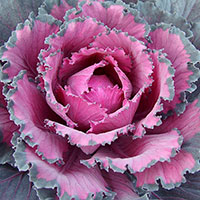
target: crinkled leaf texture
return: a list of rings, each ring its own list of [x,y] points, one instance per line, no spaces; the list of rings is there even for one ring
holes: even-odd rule
[[[34,148],[27,145],[26,148],[21,148],[25,146],[18,145],[15,150],[16,150],[15,154],[16,164],[20,170],[24,171],[29,170],[30,180],[33,181],[37,191],[37,197],[35,190],[34,190],[26,172],[19,172],[18,170],[7,165],[0,165],[0,194],[1,198],[7,200],[11,199],[18,200],[24,199],[35,200],[39,198],[42,199],[55,199],[56,188],[58,192],[57,195],[63,200],[72,198],[78,200],[79,198],[88,200],[93,199],[92,196],[96,194],[95,200],[102,200],[103,198],[102,194],[111,194],[109,189],[117,193],[116,197],[111,196],[104,199],[107,200],[112,199],[119,200],[123,199],[127,200],[140,199],[133,189],[131,182],[128,182],[126,177],[116,172],[111,171],[112,167],[118,168],[123,167],[123,172],[125,172],[128,166],[130,169],[130,163],[127,164],[127,161],[133,161],[133,172],[136,171],[142,175],[138,179],[142,180],[143,177],[148,178],[148,173],[153,177],[148,180],[155,182],[157,176],[156,172],[162,173],[166,169],[162,166],[166,165],[169,170],[169,174],[165,173],[163,174],[168,178],[173,175],[172,171],[177,173],[178,166],[183,163],[187,164],[191,164],[191,166],[187,166],[183,164],[183,166],[179,171],[180,179],[182,179],[183,171],[185,174],[185,169],[192,169],[197,162],[199,162],[199,135],[195,138],[182,145],[182,140],[177,131],[174,131],[171,135],[174,142],[170,143],[169,136],[169,132],[165,135],[156,136],[158,140],[154,140],[155,135],[148,135],[148,132],[143,138],[139,138],[133,141],[129,147],[135,147],[129,149],[138,149],[138,156],[135,151],[133,154],[134,159],[120,158],[125,160],[123,163],[119,161],[118,157],[115,161],[116,152],[115,152],[111,163],[108,162],[111,167],[110,172],[100,171],[98,165],[88,168],[80,163],[80,156],[84,159],[88,158],[79,148],[78,155],[71,156],[78,158],[73,163],[71,159],[66,163],[62,165],[56,163],[57,159],[62,159],[63,154],[66,155],[64,151],[67,144],[64,142],[68,141],[64,139],[65,134],[58,136],[50,133],[48,137],[53,139],[49,141],[44,132],[38,130],[42,124],[45,119],[41,118],[42,123],[38,123],[38,129],[36,130],[36,125],[30,122],[31,113],[35,116],[39,113],[39,120],[43,113],[47,113],[47,106],[44,98],[39,95],[38,91],[33,83],[29,83],[28,77],[25,79],[18,80],[18,86],[16,92],[9,97],[16,104],[13,107],[16,111],[15,117],[28,123],[23,131],[24,135],[24,139],[30,146],[31,142],[38,143],[38,150],[42,151],[37,155]],[[141,15],[151,24],[163,22],[172,24],[176,26],[186,33],[186,37],[191,37],[191,41],[197,48],[199,45],[199,19],[198,12],[200,4],[200,0],[191,0],[190,3],[186,0],[148,0],[145,4],[141,3],[136,6],[141,11]],[[3,3],[0,3],[0,22],[2,43],[7,40],[12,30],[14,30],[17,23],[22,22],[26,19],[30,11],[37,12],[37,7],[44,1],[40,0],[28,0],[25,2],[21,0],[9,0]],[[133,16],[128,14],[124,15],[121,15],[122,20],[127,19],[127,26],[115,17],[111,6],[107,9],[97,2],[90,5],[82,5],[81,11],[77,14],[84,15],[85,11],[95,5],[97,6],[97,13],[92,10],[88,14],[89,16],[101,21],[109,27],[112,28],[114,27],[128,33],[133,35],[138,39],[144,39],[143,36],[147,33],[141,31],[146,25],[146,23],[139,23],[140,31],[137,31],[135,36],[135,28],[131,29],[132,28],[128,22],[133,20]],[[182,186],[168,191],[161,188],[156,192],[152,193],[151,199],[159,198],[164,199],[200,199],[199,188],[200,190],[200,184],[199,171],[195,175],[186,175],[187,182],[181,185]],[[163,51],[175,67],[174,67],[178,72],[179,67],[171,57],[178,57],[185,65],[185,66],[180,62],[181,69],[186,69],[181,77],[181,73],[176,72],[174,80],[177,94],[175,93],[178,98],[180,93],[180,92],[188,89],[183,83],[177,85],[177,76],[181,80],[190,79],[192,72],[186,76],[187,67],[186,63],[193,60],[186,59],[186,62],[183,58],[188,57],[177,55],[179,53],[177,43],[182,45],[182,42],[179,42],[179,38],[175,37],[171,27],[169,27],[169,35],[172,35],[173,39],[163,46],[159,45],[155,46],[154,43],[150,47],[158,50],[163,49],[165,50]],[[112,31],[108,34],[102,34],[97,36],[93,45],[97,47],[101,47],[101,42],[105,43],[105,48],[111,46],[116,47],[117,42],[119,47],[126,46],[129,50],[130,44],[139,41],[130,38],[132,42],[130,42],[127,36],[117,32],[118,31]],[[62,20],[65,13],[65,8],[70,9],[72,4],[76,5],[77,1],[67,0],[72,3],[69,6],[63,3],[60,8],[63,8],[62,13],[59,10],[59,0],[47,0],[44,2],[50,2],[44,8],[55,17]],[[49,29],[48,27],[42,31],[39,25],[47,22],[42,18],[38,18],[37,22],[31,31],[36,30],[37,32],[37,26],[40,30],[40,34],[44,32],[43,39],[36,33],[42,44],[46,37],[59,28],[55,22],[49,24]],[[34,56],[39,54],[39,50],[45,48],[33,39],[33,43],[39,48],[34,48],[32,45],[26,43],[27,47],[24,51],[19,51],[20,53],[25,51],[23,57],[27,63],[27,50],[31,45],[36,52],[33,56],[33,49],[29,53],[31,59],[35,58],[34,62],[31,62],[31,66],[35,73],[34,78],[37,74],[36,65],[38,59]],[[156,44],[163,44],[166,37],[165,30],[160,24],[160,29],[156,32],[151,31],[151,38],[153,42],[157,41],[159,38],[162,42]],[[2,154],[9,157],[1,157],[4,147],[5,141],[1,138],[3,134],[0,133],[0,163],[3,164],[9,161],[10,154]],[[113,148],[120,150],[119,146],[122,148],[120,153],[124,151],[126,154],[127,141],[123,142],[123,137],[119,138],[118,142],[113,142],[114,138],[112,141],[115,145]],[[178,156],[174,158],[171,158],[171,162],[174,166],[173,169],[167,166],[169,158],[172,157],[171,150],[175,150]],[[31,96],[34,95],[35,102],[31,105],[38,101],[41,105],[41,110],[38,103],[35,111],[33,106],[29,106],[29,100],[34,98]],[[25,133],[28,133],[27,128],[32,124],[34,128],[32,132],[33,137],[27,138]],[[71,54],[71,47],[66,39],[64,41],[62,48],[69,48],[68,54]],[[76,48],[85,41],[79,37],[74,43],[72,42]],[[179,130],[185,139],[191,131],[181,131],[181,124]],[[121,12],[119,4],[114,10],[117,17]],[[98,126],[93,126],[94,130],[106,128],[103,123]],[[54,154],[53,154],[45,148],[48,141],[51,145],[51,149]],[[59,45],[54,34],[51,39],[49,36],[49,41],[55,41],[55,45]],[[141,81],[132,80],[138,88],[141,88]],[[106,164],[108,157],[103,153],[104,164]],[[24,37],[21,37],[19,29],[16,35],[24,41]],[[120,125],[117,120],[113,119],[113,127],[117,122],[116,126]],[[53,144],[56,150],[58,145],[61,149],[58,152],[54,151]],[[186,20],[195,22],[191,27]],[[90,34],[94,36],[93,32],[91,31],[86,31],[88,36]],[[142,56],[144,60],[146,52],[144,48]],[[149,76],[149,72],[145,70],[141,73],[144,76],[144,72]],[[165,145],[158,145],[162,143],[162,139],[166,145],[166,149],[164,152]],[[176,179],[172,185],[174,188],[175,183],[180,182]],[[179,150],[182,147],[188,154],[184,153],[181,149],[179,153]],[[171,48],[167,44],[173,44],[175,48]],[[181,48],[181,53],[184,50],[186,45]],[[11,55],[13,62],[17,60]],[[151,169],[155,169],[155,173],[151,173]],[[84,30],[89,30],[89,23],[87,23],[87,29]],[[55,190],[45,189],[47,188],[55,188]],[[141,56],[136,52],[137,58]],[[192,26],[193,37],[190,29]],[[133,45],[135,51],[137,45]],[[24,108],[17,109],[21,106],[26,107]],[[195,109],[195,113],[198,118],[198,114]],[[36,137],[36,133],[42,137]],[[130,1],[124,0],[124,2],[129,3]],[[116,3],[122,4],[121,0]],[[52,9],[51,4],[56,6]],[[99,162],[100,160],[95,159],[95,162]],[[186,158],[187,162],[184,162],[184,157]],[[196,169],[189,171],[193,173]],[[68,39],[70,39],[69,35],[66,34]],[[65,19],[67,19],[68,15],[65,15]],[[18,95],[20,94],[24,94],[26,91],[26,95]],[[71,134],[75,137],[75,132]],[[39,154],[43,152],[43,157]],[[95,155],[102,152],[98,151]],[[88,22],[89,18],[84,20]],[[24,30],[29,28],[25,26]],[[181,87],[180,91],[176,89]],[[22,128],[24,124],[20,123]],[[137,3],[133,0],[132,0],[131,2]],[[100,15],[105,12],[107,14]],[[75,34],[71,34],[75,38]],[[144,70],[144,66],[140,67]],[[77,137],[79,141],[81,137]],[[144,152],[145,146],[147,150]],[[142,183],[137,186],[144,185]],[[109,41],[109,36],[112,40]],[[24,47],[24,42],[23,45],[19,47]],[[19,111],[23,110],[23,112],[16,112]],[[143,174],[144,167],[146,168]],[[82,28],[79,29],[83,32]],[[146,60],[149,62],[148,57]],[[18,71],[14,74],[17,75]],[[71,25],[75,25],[72,22]],[[55,30],[53,29],[55,24]],[[184,36],[184,33],[180,33]],[[176,43],[172,42],[176,40]],[[169,52],[165,51],[169,49]],[[16,55],[16,52],[12,52]],[[194,83],[194,80],[190,81]],[[13,87],[16,85],[10,85]],[[130,113],[127,110],[126,113]],[[193,129],[195,122],[191,126],[193,125]],[[147,125],[146,128],[150,128]],[[101,131],[105,133],[105,130]],[[56,143],[55,141],[61,141]],[[161,153],[157,153],[159,150]],[[175,151],[173,155],[175,157]],[[186,155],[188,155],[188,161]],[[176,163],[177,159],[179,163]],[[138,165],[134,164],[138,162]],[[150,168],[151,164],[153,168]],[[138,167],[140,169],[134,169]],[[140,69],[140,68],[139,67],[137,73]],[[23,114],[24,112],[28,115]],[[168,141],[170,145],[167,144]],[[157,146],[160,148],[155,148]],[[148,182],[147,184],[152,184]],[[92,24],[97,22],[93,22]],[[27,36],[26,31],[25,34]],[[147,66],[151,66],[147,64]],[[169,76],[171,78],[170,73]],[[196,119],[192,118],[196,121]]]
[[[35,154],[34,150],[24,143],[17,135],[13,139],[13,143],[16,147],[16,151],[14,155],[16,162],[17,167],[22,171],[27,171],[29,168],[29,176],[34,185],[37,189],[37,193],[41,200],[46,199],[49,197],[53,197],[56,191],[50,189],[52,188],[56,188],[59,199],[63,200],[67,199],[72,200],[72,199],[81,200],[94,200],[119,200],[123,199],[130,200],[147,200],[147,194],[140,198],[137,194],[132,187],[132,184],[124,174],[120,174],[112,172],[100,171],[97,167],[89,169],[80,164],[80,156],[86,157],[80,150],[75,147],[71,147],[71,149],[68,153],[67,156],[68,163],[64,165],[52,165],[46,162],[39,157]],[[50,188],[49,190],[44,188]]]
[[[156,5],[157,6],[162,9],[162,10],[167,11],[171,13],[175,13],[178,15],[182,16],[189,21],[194,22],[199,22],[200,20],[200,16],[199,12],[200,6],[200,1],[198,0],[162,0],[154,0]]]

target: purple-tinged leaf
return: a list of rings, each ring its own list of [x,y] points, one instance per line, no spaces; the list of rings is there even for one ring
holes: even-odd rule
[[[153,71],[153,66],[149,59],[149,55],[145,53],[146,48],[143,43],[140,42],[134,38],[126,35],[125,33],[119,31],[119,32],[112,30],[108,33],[102,33],[101,35],[97,36],[93,43],[92,42],[92,47],[102,48],[106,49],[108,47],[113,50],[117,48],[122,48],[125,53],[125,54],[130,56],[131,58],[132,64],[129,68],[129,72],[126,72],[126,76],[128,77],[132,84],[133,88],[133,94],[136,94],[141,88],[149,86],[152,82],[152,80],[150,77]]]
[[[41,49],[45,49],[49,46],[44,43],[45,38],[53,33],[57,32],[59,29],[60,22],[55,20],[52,16],[46,15],[40,15],[35,17],[32,12],[27,21],[23,24],[19,24],[16,29],[16,31],[12,33],[12,35],[9,40],[6,44],[0,48],[0,54],[2,61],[8,61],[3,65],[2,80],[6,82],[11,80],[22,70],[27,70],[28,77],[34,79],[37,75],[37,63],[39,62],[38,55]]]
[[[95,165],[95,163],[101,163],[101,167],[107,170],[110,168],[117,172],[124,173],[128,169],[132,173],[144,171],[145,169],[150,167],[154,165],[160,161],[164,162],[172,157],[176,155],[176,151],[178,151],[182,142],[182,139],[175,129],[170,132],[165,133],[158,135],[146,135],[142,138],[137,139],[133,140],[130,136],[123,136],[110,146],[112,147],[101,148],[88,160],[81,162],[90,167]]]
[[[80,159],[87,158],[87,156],[81,150],[76,147],[71,147],[66,155],[66,164],[62,165],[50,164],[44,161],[38,156],[35,153],[31,148],[27,146],[22,142],[18,142],[15,154],[16,164],[21,171],[30,170],[29,175],[31,180],[36,188],[48,188],[52,189],[56,188],[60,200],[71,199],[75,198],[82,200],[89,199],[98,195],[102,196],[104,194],[109,196],[113,194],[106,188],[107,184],[103,178],[99,169],[96,167],[90,169],[80,164]]]
[[[105,117],[104,119],[98,122],[91,122],[91,129],[87,132],[90,133],[95,133],[97,134],[102,133],[113,130],[118,129],[127,125],[128,124],[133,124],[133,118],[134,116],[140,100],[142,92],[142,90],[140,90],[134,97],[132,100],[126,100],[124,101],[124,105],[119,109],[113,113],[110,114],[106,116]]]
[[[59,50],[57,53],[51,54],[47,57],[45,59],[45,63],[47,63],[43,66],[40,66],[38,70],[39,70],[39,73],[41,73],[41,77],[40,77],[43,82],[41,83],[45,86],[41,88],[46,91],[46,102],[52,110],[66,122],[70,127],[75,127],[76,125],[66,114],[69,109],[69,107],[68,106],[64,106],[60,103],[57,100],[54,93],[55,89],[59,89],[57,85],[58,84],[57,75],[59,68],[62,63],[63,55]],[[45,68],[44,70],[43,72],[43,68]]]
[[[66,105],[64,106],[69,105],[69,109],[67,113],[66,113],[68,117],[72,120],[77,124],[77,128],[78,130],[87,131],[90,127],[90,122],[92,121],[97,122],[102,120],[106,115],[106,110],[105,108],[101,108],[100,104],[92,103],[88,102],[84,99],[78,96],[72,94],[72,93],[68,91],[63,93],[63,104]]]
[[[49,118],[60,122],[60,118],[57,117],[48,106],[42,93],[39,91],[34,83],[29,81],[26,74],[25,75],[23,70],[14,80],[12,84],[13,89],[10,89],[6,95],[7,99],[9,100],[8,107],[11,117],[11,118],[16,124],[20,126],[21,137],[25,139],[29,145],[33,146],[37,146],[37,150],[38,154],[43,156],[43,159],[47,159],[50,162],[54,162],[58,160],[63,160],[63,154],[67,151],[68,145],[67,140],[61,137],[54,133],[54,130],[50,127],[45,126],[44,120]]]
[[[167,60],[168,58],[172,64],[172,66],[175,70],[174,79],[175,95],[173,101],[169,102],[164,102],[164,111],[166,112],[170,110],[175,108],[176,106],[182,102],[181,97],[181,92],[187,91],[191,92],[194,90],[193,86],[193,82],[197,80],[200,75],[199,71],[192,65],[188,66],[189,62],[194,64],[199,60],[200,52],[191,44],[187,38],[185,38],[184,33],[178,29],[165,24],[160,24],[152,28],[152,32],[150,32],[150,36],[152,41],[153,42],[147,46],[152,49],[158,49],[156,50],[162,49],[162,53],[166,53]],[[176,110],[179,112],[183,112],[183,110]]]
[[[17,200],[22,200],[20,199],[27,200],[39,200],[39,198],[38,198],[35,190],[33,189],[32,184],[29,180],[28,174],[24,172],[20,172],[15,168],[14,168],[9,165],[0,165],[0,195],[2,200],[12,200],[10,199]]]
[[[106,108],[107,110],[107,114],[112,113],[119,109],[122,105],[123,97],[123,91],[116,86],[114,87],[105,87],[107,88],[98,87],[95,89],[93,89],[89,92],[82,95],[84,99],[85,99],[89,102],[95,102],[101,105],[101,107]]]
[[[4,44],[3,43],[7,41],[10,36],[12,31],[14,31],[16,26],[18,23],[22,23],[27,19],[29,15],[32,10],[36,15],[37,13],[38,7],[42,4],[43,0],[29,0],[25,1],[21,0],[9,0],[5,1],[1,1],[0,4],[0,46]]]
[[[67,79],[67,85],[69,86],[73,93],[79,96],[80,96],[85,92],[89,92],[89,87],[91,87],[92,86],[88,84],[91,82],[91,81],[94,71],[98,69],[103,68],[108,64],[106,61],[103,60],[98,63],[93,64],[95,65],[88,66],[88,67],[83,69],[76,73],[75,73]],[[107,85],[113,86],[112,82],[110,81],[109,80],[106,76],[104,79],[105,80],[101,80],[102,84],[107,83],[106,85],[109,86]],[[66,69],[66,71],[68,70],[70,69]],[[68,75],[67,71],[66,74],[67,75]],[[107,78],[107,80],[105,79]]]
[[[126,32],[130,35],[133,36],[138,39],[144,39],[144,37],[148,35],[149,30],[148,26],[144,20],[140,18],[138,13],[135,9],[131,9],[128,5],[123,3],[119,1],[114,3],[109,1],[101,3],[102,2],[97,1],[93,1],[93,2],[86,3],[81,6],[80,11],[74,14],[72,14],[66,17],[66,18],[79,17],[79,16],[84,17],[90,16],[91,18],[95,18],[96,20],[101,22],[105,25],[112,29],[114,28],[121,31]]]
[[[7,102],[5,100],[5,96],[3,94],[3,86],[4,84],[0,82],[0,132],[2,139],[1,137],[1,142],[5,143],[9,146],[11,146],[11,139],[13,135],[13,133],[19,129],[19,127],[14,124],[13,121],[10,120],[10,115],[7,109]]]
[[[136,176],[137,180],[137,187],[142,187],[153,191],[158,190],[158,185],[157,180],[161,179],[161,183],[163,187],[167,189],[171,189],[177,186],[177,187],[181,185],[181,183],[186,181],[184,175],[187,171],[192,171],[196,168],[195,165],[196,164],[194,159],[191,153],[189,153],[183,150],[181,150],[176,156],[170,159],[170,162],[159,162],[150,168],[146,168],[143,172],[138,172],[134,174]]]
[[[192,138],[193,138],[196,133],[200,132],[200,125],[199,127],[200,122],[200,118],[199,117],[200,113],[200,109],[198,106],[197,101],[196,99],[193,103],[189,104],[188,105],[185,110],[184,113],[179,116],[178,116],[175,114],[172,115],[167,118],[168,119],[163,120],[162,124],[160,126],[156,127],[152,130],[149,130],[148,128],[147,133],[150,134],[158,134],[163,132],[164,131],[169,131],[174,128],[177,128],[180,132],[184,139],[184,142],[186,142]]]
[[[89,18],[84,19],[80,18],[75,18],[77,19],[72,20],[61,27],[60,31],[58,32],[56,36],[49,37],[47,42],[51,47],[53,51],[61,49],[61,51],[63,51],[65,57],[71,56],[73,52],[78,52],[81,48],[86,47],[94,40],[94,37],[101,33],[106,31],[106,28],[101,24],[95,21],[95,19]]]
[[[189,174],[189,173],[185,175],[186,181],[187,179],[186,183],[181,184],[181,186],[170,190],[163,189],[162,187],[159,187],[159,190],[150,195],[153,199],[155,197],[154,194],[156,194],[156,197],[163,199],[172,200],[186,200],[184,199],[191,200],[200,199],[200,172],[196,172],[195,174]]]
[[[108,184],[112,191],[116,193],[115,200],[123,200],[121,199],[128,200],[138,200],[141,198],[134,192],[132,183],[131,182],[127,177],[125,174],[118,173],[111,170],[108,172],[107,172],[104,170],[102,170],[102,174],[104,178]]]
[[[146,131],[145,131],[144,127],[153,129],[154,127],[159,125],[162,123],[161,120],[161,116],[157,115],[157,113],[163,110],[162,100],[168,101],[168,102],[172,100],[174,97],[174,84],[173,80],[174,72],[173,68],[171,68],[171,64],[168,59],[166,59],[163,55],[158,52],[154,52],[149,54],[151,57],[154,67],[152,77],[154,81],[150,87],[145,89],[140,101],[139,107],[134,118],[136,122],[136,130],[134,134],[136,137],[140,137],[145,134]]]
[[[175,115],[175,114],[171,116],[164,120],[161,126],[157,127],[153,130],[147,130],[147,134],[157,133],[158,135],[163,131],[167,131],[175,127],[180,131],[180,133],[183,137],[183,144],[180,151],[175,157],[171,158],[170,162],[157,163],[149,169],[145,169],[143,172],[135,174],[138,179],[137,186],[142,186],[151,190],[157,190],[158,186],[156,180],[160,179],[161,183],[164,188],[171,189],[176,186],[180,186],[181,183],[185,181],[184,175],[187,171],[193,173],[199,171],[200,167],[199,161],[200,159],[200,153],[199,149],[200,139],[199,135],[200,131],[200,127],[199,125],[200,121],[199,114],[200,110],[198,107],[197,100],[187,106],[185,112],[179,116]]]

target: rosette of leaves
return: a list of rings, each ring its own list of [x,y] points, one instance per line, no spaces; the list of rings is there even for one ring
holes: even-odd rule
[[[0,102],[0,195],[2,199],[61,199],[94,200],[111,199],[119,200],[146,199],[200,199],[200,178],[199,174],[200,166],[200,112],[199,93],[200,29],[199,0],[132,0],[117,1],[89,0],[83,1],[57,0],[33,1],[9,0],[0,4],[1,47],[0,52],[1,63]]]

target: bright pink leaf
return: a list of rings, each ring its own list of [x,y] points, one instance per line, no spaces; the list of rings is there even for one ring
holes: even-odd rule
[[[43,188],[57,188],[58,193],[59,197],[65,199],[70,197],[73,198],[77,197],[81,200],[87,199],[92,195],[96,196],[100,192],[105,192],[109,191],[106,189],[107,185],[106,181],[104,180],[98,167],[95,167],[90,169],[80,164],[80,159],[88,157],[83,153],[79,149],[75,147],[71,147],[66,155],[66,164],[62,165],[50,164],[44,161],[38,156],[35,153],[30,147],[23,145],[18,145],[17,150],[15,154],[15,159],[16,157],[18,167],[22,170],[26,170],[30,168],[30,172],[31,180],[38,189]],[[18,156],[22,154],[24,156]],[[31,164],[31,167],[28,165]]]
[[[98,122],[91,122],[91,127],[88,133],[94,133],[99,134],[97,133],[102,133],[120,128],[125,126],[128,124],[133,124],[133,118],[139,103],[141,96],[142,91],[139,91],[134,97],[132,100],[126,100],[123,102],[124,104],[121,108],[116,111],[115,112],[108,115],[102,120]]]
[[[163,52],[166,53],[167,58],[171,61],[172,65],[172,66],[175,70],[174,82],[175,90],[175,94],[174,98],[172,102],[164,102],[164,111],[166,112],[171,109],[175,108],[176,104],[180,103],[181,102],[180,97],[180,93],[184,91],[185,91],[191,87],[189,83],[190,81],[190,76],[194,73],[188,69],[188,62],[196,62],[195,57],[199,56],[197,51],[188,40],[189,39],[185,38],[184,33],[173,27],[172,28],[168,27],[164,27],[164,25],[160,25],[160,26],[151,32],[150,31],[150,36],[152,41],[153,42],[149,44],[149,48],[154,49],[158,49],[156,50],[162,49]]]
[[[20,74],[16,83],[13,84],[14,88],[10,90],[8,94],[10,102],[9,104],[11,117],[17,124],[21,126],[21,135],[29,144],[33,146],[37,146],[38,153],[43,155],[45,159],[52,161],[57,160],[63,160],[63,153],[67,151],[68,146],[67,141],[63,138],[53,133],[51,129],[45,126],[44,120],[50,117],[50,119],[61,121],[52,111],[47,104],[44,96],[40,92],[37,88],[35,84],[31,82],[29,82],[26,74]]]
[[[114,141],[121,135],[126,135],[133,132],[134,128],[134,126],[133,124],[129,124],[119,128],[117,128],[113,130],[101,133],[101,134],[92,133],[88,133],[88,134],[78,130],[65,126],[59,123],[58,123],[48,120],[47,123],[50,127],[51,126],[55,127],[57,134],[64,136],[62,137],[69,136],[69,141],[72,145],[76,145],[79,147],[85,147],[87,148],[83,148],[84,152],[89,152],[92,153],[96,150],[99,146],[99,144],[103,145],[108,144],[112,144],[110,143]],[[93,146],[97,146],[94,148],[92,148]],[[92,149],[92,152],[91,151],[91,149]]]
[[[128,200],[134,200],[139,199],[139,197],[133,190],[132,182],[131,182],[125,174],[118,173],[111,170],[108,172],[104,172],[106,171],[102,170],[102,174],[104,178],[108,184],[111,189],[116,193],[115,200],[123,200],[121,199]]]
[[[184,143],[186,142],[193,137],[196,133],[200,132],[200,125],[199,127],[200,121],[200,117],[199,119],[200,112],[200,108],[196,105],[198,100],[195,101],[187,106],[185,112],[179,116],[178,117],[175,113],[167,118],[168,119],[164,120],[161,126],[156,127],[152,130],[147,130],[147,133],[158,133],[158,134],[165,130],[166,131],[167,129],[167,131],[173,128],[177,128],[180,132],[184,139]]]
[[[181,142],[181,138],[177,131],[173,130],[170,132],[154,135],[146,135],[142,138],[137,139],[133,140],[130,135],[129,137],[126,136],[122,137],[110,146],[112,148],[102,148],[94,154],[92,158],[86,161],[89,165],[95,165],[95,162],[100,162],[103,167],[108,170],[108,167],[112,168],[115,171],[122,172],[122,173],[129,169],[131,173],[139,172],[145,169],[150,167],[159,161],[163,162],[169,159],[176,154],[176,151],[180,149]]]
[[[51,45],[53,50],[56,50],[61,49],[64,53],[64,57],[66,57],[71,56],[73,52],[78,52],[81,48],[86,47],[94,40],[94,37],[101,33],[106,31],[106,28],[102,25],[101,25],[96,22],[91,18],[82,19],[78,18],[77,18],[66,24],[56,36],[57,37],[51,37],[49,40],[49,45]]]
[[[34,19],[30,17],[31,21],[26,21],[24,25],[18,26],[17,30],[13,34],[9,42],[4,45],[2,59],[9,61],[9,66],[4,68],[3,73],[8,74],[8,78],[11,79],[15,76],[22,70],[27,70],[27,76],[34,79],[37,75],[37,63],[39,62],[38,55],[41,49],[45,49],[49,46],[44,43],[45,38],[53,33],[56,33],[59,29],[59,25],[57,21],[50,16],[46,16],[40,15]]]
[[[112,113],[118,109],[122,106],[122,102],[124,97],[123,98],[123,93],[121,89],[120,89],[116,86],[114,87],[107,87],[105,88],[99,87],[95,89],[93,89],[89,92],[82,95],[84,99],[85,99],[89,102],[95,102],[101,105],[102,108],[106,108],[107,109],[106,113]]]
[[[141,137],[145,132],[144,126],[146,128],[152,128],[156,126],[160,125],[161,121],[161,119],[160,121],[161,116],[157,116],[157,113],[163,110],[162,101],[163,100],[167,100],[169,101],[173,99],[174,95],[173,76],[173,71],[170,66],[171,66],[169,61],[163,57],[159,56],[159,52],[153,52],[155,53],[150,53],[152,61],[154,66],[153,73],[153,79],[154,81],[150,87],[145,89],[144,93],[142,96],[139,107],[136,113],[134,120],[139,121],[136,123],[136,127],[135,136]]]
[[[191,170],[195,165],[195,161],[192,155],[192,154],[189,153],[182,150],[175,156],[176,157],[170,159],[170,162],[159,162],[150,168],[145,169],[143,172],[133,174],[136,176],[137,180],[137,187],[141,187],[141,186],[145,187],[149,189],[158,189],[158,185],[156,181],[156,180],[161,179],[161,182],[164,187],[164,188],[171,189],[174,187],[174,183],[176,186],[180,186],[181,182],[185,179],[184,178],[183,174],[185,174],[187,170]]]
[[[46,66],[45,73],[42,71],[39,72],[43,74],[42,75],[41,77],[44,85],[45,85],[46,95],[46,101],[53,111],[57,114],[71,127],[75,127],[77,125],[65,114],[68,112],[69,108],[68,106],[64,106],[59,102],[58,102],[56,98],[55,93],[59,93],[61,96],[62,92],[62,88],[59,85],[59,81],[57,75],[59,70],[62,63],[63,55],[59,50],[57,53],[53,54],[51,54],[45,58],[45,65],[43,66],[40,66],[40,70],[44,69],[42,68]],[[57,90],[61,90],[61,91],[57,91]]]
[[[78,96],[72,94],[71,92],[67,91],[66,92],[63,97],[64,99],[64,105],[69,105],[69,109],[67,113],[67,116],[74,121],[77,125],[79,130],[88,130],[90,127],[90,122],[92,121],[97,122],[103,119],[106,114],[106,110],[105,108],[101,108],[100,105],[99,105],[95,103],[90,103]]]
[[[150,77],[153,71],[153,67],[151,62],[150,62],[148,54],[145,53],[146,47],[141,43],[132,37],[127,36],[125,33],[121,32],[118,33],[112,30],[108,33],[104,33],[101,35],[96,37],[95,41],[92,44],[93,47],[104,48],[104,49],[109,48],[113,50],[117,48],[122,48],[126,55],[127,55],[131,57],[132,63],[129,67],[128,71],[126,74],[132,84],[133,88],[133,93],[136,94],[141,88],[149,86],[152,82],[152,80]]]
[[[122,5],[117,5],[117,3],[113,4],[110,2],[106,4],[103,6],[101,2],[97,1],[92,1],[94,2],[85,3],[81,8],[81,12],[72,16],[73,15],[69,16],[74,18],[80,16],[85,17],[89,16],[103,23],[107,26],[112,29],[114,28],[118,30],[122,30],[123,32],[127,32],[128,34],[133,36],[138,39],[143,39],[146,33],[146,29],[147,29],[146,25],[144,21],[139,19],[138,13],[133,11],[129,12],[127,8],[121,4]]]
[[[89,81],[88,84],[89,88],[91,89],[104,88],[111,87],[115,86],[113,84],[107,76],[103,74],[104,75],[93,75]]]
[[[92,87],[89,84],[91,81],[93,74],[96,69],[104,67],[107,63],[107,62],[103,60],[91,66],[86,67],[88,68],[83,69],[69,77],[67,81],[67,85],[69,85],[73,93],[74,93],[79,96],[80,96],[85,92],[89,92],[89,87]],[[106,81],[106,82],[108,81],[104,80],[103,83]],[[111,85],[112,87],[112,84]]]

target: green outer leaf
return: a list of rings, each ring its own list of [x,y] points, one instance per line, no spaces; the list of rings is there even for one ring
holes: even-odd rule
[[[190,29],[191,27],[189,23],[182,17],[178,16],[176,13],[174,14],[164,11],[155,6],[153,3],[148,1],[144,2],[139,1],[136,7],[140,12],[141,16],[145,18],[146,21],[150,24],[162,23],[163,22],[167,24],[172,24],[177,27],[181,29],[184,33],[185,32],[187,37],[191,37],[192,35],[192,33]]]
[[[12,154],[13,156],[14,151],[11,147],[7,147],[9,146],[5,143],[1,143],[0,141],[0,164],[4,164],[8,163],[12,165],[13,167],[14,165],[14,160]]]
[[[192,154],[196,162],[195,166],[192,170],[192,171],[189,172],[194,173],[200,170],[200,132],[198,133],[192,138],[190,140],[183,144],[182,149],[183,149],[188,152]]]
[[[196,99],[197,99],[200,93],[200,86],[199,88],[200,83],[200,79],[199,78],[197,82],[195,82],[195,84],[197,87],[197,88],[194,92],[190,93],[187,93],[187,101],[190,103],[194,101]]]
[[[139,1],[137,0],[130,0],[132,1],[128,0],[122,0],[126,3],[137,3]]]
[[[55,200],[56,198],[56,191],[51,189],[47,189],[45,188],[39,189],[35,188],[35,189],[40,200]]]
[[[175,13],[178,15],[183,17],[190,22],[200,22],[200,11],[199,13],[200,7],[200,0],[154,0],[156,6],[164,11],[170,12],[171,13]]]
[[[191,29],[193,33],[193,37],[190,39],[193,44],[194,44],[197,49],[200,49],[200,22],[198,23],[194,23],[192,24],[192,28]]]
[[[63,1],[66,1],[70,6],[74,7],[78,6],[77,5],[78,0],[47,0],[43,0],[43,4],[40,6],[38,10],[39,14],[50,14],[53,7],[55,6],[59,6],[61,5]]]
[[[3,141],[3,134],[1,128],[0,129],[0,164],[4,164],[8,163],[13,166],[14,166],[14,159],[12,155],[13,155],[14,151],[11,147],[7,146],[9,145],[4,142]]]
[[[33,11],[36,15],[37,14],[37,10],[40,5],[42,4],[43,0],[25,0],[27,1],[21,0],[8,0],[4,1],[0,1],[0,46],[6,41],[7,41],[11,33],[11,31],[15,30],[16,25],[21,22],[24,22],[27,18],[29,14],[29,13]]]
[[[62,1],[63,0],[44,0],[42,4],[39,8],[38,10],[39,14],[50,14],[52,9],[54,5],[59,6],[61,5]]]
[[[200,24],[199,26],[200,20],[200,16],[199,12],[200,8],[200,0],[148,0],[157,8],[153,10],[155,11],[153,12],[157,13],[161,12],[158,10],[162,10],[162,12],[166,14],[165,15],[173,16],[176,18],[170,22],[172,23],[172,24],[179,28],[186,33],[187,36],[191,36],[194,35],[191,39],[192,43],[199,49],[200,49],[200,42],[199,44],[200,38]],[[166,22],[168,23],[166,20],[162,19],[162,22]],[[185,24],[182,24],[181,21],[185,22]],[[192,24],[190,26],[189,22],[190,23]],[[188,35],[189,32],[191,35]],[[175,21],[176,23],[172,22]],[[180,21],[179,23],[177,22]],[[191,33],[192,30],[192,34]]]

